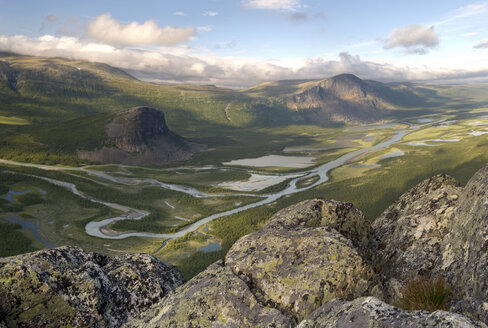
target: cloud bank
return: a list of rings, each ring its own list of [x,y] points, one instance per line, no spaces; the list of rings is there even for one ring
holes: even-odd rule
[[[244,57],[220,56],[209,52],[197,53],[187,47],[162,47],[154,51],[126,48],[122,48],[67,36],[63,37],[47,36],[32,38],[23,35],[11,36],[0,35],[0,51],[8,51],[26,55],[54,57],[55,56],[106,63],[123,69],[141,79],[157,82],[211,84],[235,88],[242,88],[251,86],[264,81],[287,79],[320,79],[343,73],[352,73],[364,78],[386,81],[407,81],[486,77],[488,69],[475,71],[461,70],[400,67],[389,64],[363,60],[359,57],[346,53],[340,53],[338,59],[329,60],[321,57],[289,61],[268,59],[268,60]]]
[[[123,24],[113,18],[110,13],[106,13],[99,16],[92,20],[86,25],[85,32],[87,36],[110,45],[123,46],[154,45],[173,45],[184,42],[189,41],[192,36],[197,32],[193,27],[186,28],[168,26],[160,28],[155,21],[149,20],[141,24],[137,22],[132,22],[128,24]]]
[[[485,42],[482,42],[474,46],[474,48],[479,49],[484,48],[488,48],[488,41],[483,41]]]
[[[433,27],[427,27],[415,24],[401,28],[397,28],[393,30],[388,38],[384,47],[386,49],[390,49],[400,47],[402,47],[406,49],[408,53],[417,54],[425,54],[430,49],[437,47],[439,43],[439,38],[435,32]]]

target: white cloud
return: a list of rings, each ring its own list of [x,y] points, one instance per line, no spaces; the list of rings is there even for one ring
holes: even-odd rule
[[[488,40],[485,40],[485,41],[478,44],[473,47],[479,49],[484,48],[488,48]]]
[[[397,28],[393,30],[388,38],[384,47],[385,49],[389,49],[398,47],[402,47],[406,49],[408,53],[424,54],[428,52],[428,49],[435,48],[439,43],[439,38],[435,32],[433,27],[427,27],[415,24],[401,28]]]
[[[437,26],[445,24],[452,24],[458,21],[462,21],[474,16],[478,16],[484,13],[488,8],[488,1],[483,2],[473,3],[457,9],[448,14],[448,15],[445,19],[427,24]]]
[[[187,14],[181,11],[176,11],[178,12],[174,12],[173,15],[178,16],[187,16]]]
[[[213,17],[218,15],[218,12],[210,11],[203,11],[203,16],[206,16]]]
[[[464,34],[461,36],[468,37],[474,36],[478,35],[478,32],[469,32]]]
[[[459,15],[468,16],[482,12],[484,12],[487,8],[488,10],[488,1],[484,1],[486,2],[481,2],[469,4],[465,6],[458,8],[456,11]]]
[[[209,32],[213,30],[213,26],[211,25],[206,25],[208,26],[203,26],[197,27],[198,32]]]
[[[117,47],[74,37],[57,37],[49,35],[38,38],[31,38],[23,35],[11,36],[0,35],[0,51],[8,51],[26,55],[53,57],[62,57],[101,62],[124,69],[137,77],[147,80],[163,82],[209,84],[231,87],[247,87],[265,81],[285,79],[319,79],[342,73],[352,73],[364,78],[386,81],[408,81],[464,78],[469,79],[480,77],[486,78],[488,63],[482,52],[477,52],[477,60],[471,60],[479,63],[479,68],[466,69],[463,60],[458,60],[460,67],[451,69],[420,66],[416,67],[399,67],[390,63],[365,60],[347,53],[341,53],[338,60],[329,60],[321,57],[291,60],[266,60],[249,57],[220,56],[209,51],[198,52],[186,46],[164,46],[157,50],[140,50]]]
[[[108,44],[120,46],[151,45],[172,45],[184,42],[189,41],[196,32],[193,27],[185,28],[168,26],[160,28],[155,21],[149,20],[141,24],[137,22],[132,22],[128,24],[123,24],[113,18],[110,13],[106,13],[99,16],[89,22],[86,27],[85,31],[88,36],[94,39]]]
[[[304,6],[302,5],[300,0],[243,0],[243,4],[247,7],[255,9],[276,10],[286,10],[293,11]]]

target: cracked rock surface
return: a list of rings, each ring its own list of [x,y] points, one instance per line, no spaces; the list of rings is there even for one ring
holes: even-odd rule
[[[393,327],[412,328],[426,327],[461,328],[477,327],[482,328],[487,328],[485,324],[473,320],[458,314],[444,311],[436,311],[432,313],[424,311],[405,311],[385,303],[374,297],[362,297],[349,302],[341,300],[333,300],[317,310],[298,325],[297,328],[313,328],[330,327],[353,328],[389,328]]]
[[[440,254],[440,247],[444,237],[448,231],[448,226],[453,217],[456,204],[462,189],[452,177],[441,174],[433,177],[422,182],[405,193],[378,218],[373,223],[376,238],[381,242],[378,248],[378,257],[384,274],[401,279],[406,279],[413,275],[423,274],[432,270],[436,260]]]
[[[393,300],[398,297],[400,288],[403,282],[418,275],[429,275],[434,270],[436,261],[441,255],[441,246],[444,238],[448,232],[450,223],[453,218],[459,196],[462,191],[455,179],[445,174],[441,174],[423,181],[403,194],[398,200],[384,211],[373,223],[374,234],[378,244],[376,259],[384,280],[386,280],[388,299]]]
[[[488,165],[475,174],[470,180],[460,195],[454,217],[449,226],[449,232],[443,241],[441,250],[442,254],[437,263],[436,271],[445,276],[458,287],[459,296],[476,298],[488,301]]]
[[[162,301],[159,306],[153,307],[146,315],[144,320],[131,322],[126,327],[235,327],[293,327],[291,317],[286,315],[275,309],[263,306],[252,293],[245,281],[237,276],[220,261],[211,265],[204,271],[179,288]]]
[[[262,295],[266,303],[290,313],[300,320],[326,302],[337,297],[351,300],[364,295],[369,295],[377,282],[372,268],[362,257],[351,241],[334,229],[327,226],[330,221],[333,225],[351,235],[359,235],[361,231],[355,231],[356,227],[352,218],[349,223],[331,219],[332,214],[339,208],[345,214],[351,213],[369,224],[361,213],[351,205],[346,203],[313,200],[297,204],[288,211],[279,212],[262,228],[238,240],[229,251],[225,259],[226,265],[232,269],[236,275],[243,274],[251,280],[253,285]],[[292,211],[299,211],[298,219],[289,219]]]
[[[26,254],[19,256],[0,259],[0,318],[10,327],[119,327],[131,317],[136,316],[157,302],[169,292],[184,282],[184,278],[178,270],[164,264],[152,256],[135,254],[110,257],[96,253],[87,253],[78,248],[68,246]]]

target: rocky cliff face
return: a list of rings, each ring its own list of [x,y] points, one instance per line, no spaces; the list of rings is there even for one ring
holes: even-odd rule
[[[130,164],[134,165],[143,164],[162,164],[174,161],[189,159],[193,153],[200,151],[205,150],[205,146],[189,142],[169,130],[166,124],[164,113],[158,110],[147,107],[137,107],[119,112],[111,122],[106,127],[106,131],[107,137],[102,148],[90,151],[82,150],[76,152],[80,158],[107,163]]]
[[[43,252],[8,259],[0,269],[0,291],[10,293],[7,300],[16,300],[19,294],[24,301],[3,301],[0,314],[7,315],[7,325],[33,316],[52,326],[60,326],[55,319],[58,314],[49,304],[61,304],[55,308],[63,309],[63,319],[82,314],[86,326],[96,326],[100,322],[106,325],[123,323],[125,327],[393,327],[488,327],[487,258],[488,215],[487,210],[488,166],[478,172],[463,189],[451,176],[440,175],[427,179],[403,195],[371,225],[360,211],[348,203],[318,199],[302,202],[278,212],[260,229],[238,240],[229,251],[224,260],[216,262],[188,282],[174,289],[181,282],[175,273],[162,277],[155,286],[164,290],[158,297],[147,297],[146,293],[153,288],[139,289],[134,293],[121,287],[122,301],[112,295],[106,299],[102,283],[88,285],[93,287],[80,289],[85,280],[68,283],[62,282],[75,273],[90,282],[96,277],[91,265],[100,266],[108,276],[119,271],[92,256],[88,266],[81,265],[87,261],[65,257],[60,250],[46,251],[62,253],[46,260]],[[452,299],[448,305],[449,311],[408,311],[390,305],[400,298],[406,281],[419,277],[444,277],[453,288]],[[142,273],[132,279],[121,280],[126,287],[137,283],[137,278],[153,280]],[[110,301],[94,302],[94,292],[79,292],[98,290],[97,296],[111,301],[111,306],[99,306]],[[144,257],[156,262],[150,272],[169,269],[150,257]],[[35,301],[45,289],[51,293],[44,303]],[[146,268],[144,264],[129,264],[131,272]],[[162,281],[170,280],[170,287],[161,288]],[[119,304],[128,309],[126,314],[119,312]],[[121,303],[128,297],[132,303]],[[69,312],[73,307],[79,312]],[[43,308],[38,304],[48,304]]]
[[[312,314],[300,323],[296,328],[317,328],[330,327],[353,328],[387,328],[398,327],[407,328],[430,327],[447,328],[460,327],[487,327],[482,323],[473,321],[473,320],[459,314],[442,311],[436,311],[431,313],[424,311],[405,311],[385,303],[374,297],[362,297],[349,302],[337,299],[330,302],[318,309]]]
[[[145,107],[137,107],[119,113],[111,123],[107,125],[106,130],[110,142],[123,151],[139,153],[148,149],[148,142],[164,137],[171,139],[177,138],[168,128],[166,124],[164,113],[156,109]]]
[[[442,254],[437,263],[436,272],[443,273],[459,287],[460,296],[471,297],[488,300],[488,166],[475,174],[465,187],[459,198],[453,219],[449,221],[448,233],[443,241],[441,249]]]

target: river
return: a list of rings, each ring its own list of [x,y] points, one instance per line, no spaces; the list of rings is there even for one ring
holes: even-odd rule
[[[301,171],[300,176],[292,178],[286,188],[278,192],[264,195],[244,194],[237,193],[232,195],[245,195],[263,197],[262,200],[203,218],[185,227],[178,232],[168,233],[132,232],[109,234],[103,228],[119,220],[139,220],[150,213],[118,204],[111,203],[96,199],[79,191],[74,184],[69,183],[49,178],[33,176],[69,190],[73,193],[94,202],[122,211],[125,215],[98,221],[91,221],[84,227],[87,234],[95,237],[107,239],[122,239],[130,237],[149,237],[171,239],[181,237],[187,233],[195,231],[202,225],[218,218],[241,212],[253,208],[271,203],[282,197],[313,188],[328,181],[328,172],[349,162],[355,158],[368,152],[377,151],[388,147],[401,141],[404,136],[418,128],[418,126],[411,126],[408,130],[403,129],[396,131],[392,137],[373,146],[357,150],[346,154],[332,161],[314,168]],[[112,176],[105,172],[90,170],[85,167],[76,168],[22,163],[0,159],[0,163],[38,168],[48,170],[60,170],[83,171],[113,182],[134,185],[145,183],[176,191],[183,192],[199,198],[210,197],[221,197],[227,195],[219,195],[207,194],[193,188],[177,185],[166,184],[153,179],[122,178]],[[320,178],[308,187],[297,188],[297,182],[307,176],[316,176]],[[165,242],[157,252],[167,243]]]

